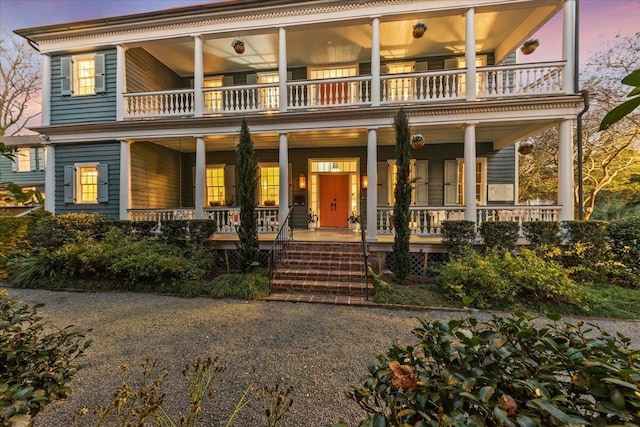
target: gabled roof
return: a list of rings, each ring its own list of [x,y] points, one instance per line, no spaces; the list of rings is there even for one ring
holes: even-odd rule
[[[20,147],[27,147],[38,146],[42,144],[42,142],[39,137],[39,135],[20,135],[18,136],[8,136],[0,137],[0,143],[4,143],[5,146]]]

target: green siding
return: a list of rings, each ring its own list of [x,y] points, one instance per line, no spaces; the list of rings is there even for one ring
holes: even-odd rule
[[[147,142],[136,142],[131,145],[131,194],[132,208],[142,209],[147,208],[167,208],[180,206],[180,155],[178,151]]]
[[[99,213],[116,220],[119,216],[120,166],[120,142],[112,142],[56,146],[55,154],[56,158],[55,173],[56,186],[55,197],[56,202],[55,206],[56,214],[78,212]],[[73,165],[77,163],[99,163],[108,165],[108,177],[109,183],[108,202],[97,204],[82,204],[64,203],[64,166]]]
[[[105,93],[83,96],[61,96],[61,79],[60,58],[67,55],[53,57],[51,61],[51,125],[75,123],[83,123],[116,121],[116,50],[111,50],[92,52],[105,54]]]

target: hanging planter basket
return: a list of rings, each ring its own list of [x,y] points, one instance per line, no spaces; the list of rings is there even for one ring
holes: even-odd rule
[[[235,52],[239,54],[243,54],[245,50],[245,46],[243,41],[235,39],[232,43],[232,47],[234,48]]]
[[[416,149],[420,149],[421,148],[425,145],[425,141],[424,137],[420,134],[415,134],[411,137],[411,141],[410,143],[412,148]]]
[[[417,22],[413,27],[413,37],[417,39],[422,37],[425,33],[428,27],[427,27],[426,23],[422,22]]]
[[[524,55],[528,55],[534,52],[539,45],[539,41],[536,39],[526,41],[521,47],[521,51]]]
[[[519,154],[524,155],[528,155],[532,153],[533,149],[533,145],[531,144],[523,144],[519,146],[518,150]]]

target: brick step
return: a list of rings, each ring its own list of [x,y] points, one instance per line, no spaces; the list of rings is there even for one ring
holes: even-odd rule
[[[294,250],[288,250],[283,253],[283,259],[325,260],[328,261],[352,261],[363,260],[363,256],[362,252],[325,251],[316,251]]]
[[[351,282],[360,283],[364,282],[364,270],[349,271],[322,269],[314,269],[296,268],[288,269],[280,266],[275,272],[274,276],[276,279],[297,280],[318,281],[329,282],[327,281],[340,282]]]
[[[280,260],[279,268],[288,269],[305,269],[318,270],[341,271],[364,271],[364,262],[362,258],[356,259],[325,259],[310,257],[287,257]]]
[[[361,243],[345,242],[311,242],[291,241],[286,244],[287,251],[292,250],[296,251],[315,252],[349,252],[362,253],[362,247]]]
[[[305,280],[290,280],[274,279],[271,283],[271,291],[274,292],[297,294],[334,295],[344,295],[362,297],[365,295],[365,287],[363,283],[356,283],[334,282],[329,281],[325,282],[321,282]],[[373,295],[373,286],[369,283],[369,296]]]

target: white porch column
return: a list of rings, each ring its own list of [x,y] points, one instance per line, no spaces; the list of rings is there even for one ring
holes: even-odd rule
[[[45,204],[44,206],[45,210],[55,214],[56,191],[55,172],[56,167],[55,160],[55,146],[49,143],[46,147],[46,158],[45,181]]]
[[[123,45],[119,44],[116,47],[116,120],[121,122],[124,118],[125,107],[124,102],[124,94],[126,91],[126,49]]]
[[[467,123],[465,128],[464,141],[464,194],[465,216],[465,220],[477,222],[476,179],[476,138],[475,129],[476,123]]]
[[[367,175],[368,179],[367,198],[367,222],[366,227],[367,235],[366,237],[367,241],[377,241],[377,129],[369,129],[368,132],[367,157]]]
[[[194,35],[194,108],[194,113],[195,117],[202,117],[203,115],[204,98],[203,93],[204,80],[203,61],[203,52],[202,37],[199,35]]]
[[[371,62],[371,72],[372,76],[371,89],[371,102],[372,106],[379,106],[380,104],[381,85],[380,78],[380,17],[373,17],[371,22],[372,28],[372,39]]]
[[[573,178],[574,176],[573,169],[572,122],[569,118],[560,122],[559,127],[558,169],[558,203],[561,207],[560,210],[560,220],[574,220],[574,199]]]
[[[47,53],[42,55],[43,60],[42,83],[41,112],[41,126],[46,126],[50,125],[50,114],[51,86],[51,58]]]
[[[195,219],[204,219],[204,210],[206,195],[205,196],[206,150],[204,138],[201,136],[196,136],[196,156],[195,179]]]
[[[577,61],[575,49],[576,25],[576,0],[567,0],[564,4],[563,32],[562,58],[565,62],[564,75],[564,85],[565,93],[570,94],[575,93],[576,89],[574,86],[575,70],[575,62]]]
[[[131,145],[131,141],[124,140],[120,142],[120,180],[119,203],[119,220],[125,220],[129,219],[128,211],[131,207],[131,160],[130,155]]]
[[[476,84],[476,54],[475,31],[475,8],[470,8],[466,10],[465,31],[465,53],[466,75],[466,100],[471,101],[475,100],[477,91]]]
[[[287,46],[286,37],[286,29],[283,27],[279,27],[278,30],[279,39],[278,58],[279,89],[279,112],[287,112],[287,88],[286,84],[287,80],[287,55],[286,50]]]
[[[289,193],[288,170],[288,138],[286,133],[280,133],[279,146],[279,211],[278,209],[279,217],[279,224],[280,228],[285,226],[284,222],[288,213],[289,202],[288,197]]]

